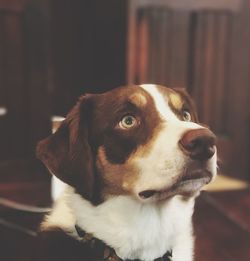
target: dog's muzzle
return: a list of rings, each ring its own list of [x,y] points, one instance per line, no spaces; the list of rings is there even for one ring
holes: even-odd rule
[[[177,194],[184,195],[192,195],[201,189],[205,185],[211,181],[213,176],[212,172],[207,166],[208,161],[215,155],[216,151],[216,137],[209,129],[203,128],[201,129],[195,129],[189,130],[184,133],[178,144],[180,148],[187,157],[191,160],[188,166],[185,171],[171,187],[167,187],[160,190],[146,190],[142,191],[138,194],[141,199],[146,199],[150,198],[155,197],[159,199],[164,199],[172,196]]]

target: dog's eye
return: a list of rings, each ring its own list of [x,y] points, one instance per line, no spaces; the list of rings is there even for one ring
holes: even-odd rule
[[[184,110],[182,114],[182,117],[184,121],[190,122],[191,120],[191,114],[186,110]]]
[[[119,127],[123,129],[128,129],[133,127],[137,124],[137,120],[134,116],[130,115],[127,115],[123,117],[119,123]]]

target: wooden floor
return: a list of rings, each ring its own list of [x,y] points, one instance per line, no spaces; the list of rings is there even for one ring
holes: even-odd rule
[[[201,196],[197,200],[194,217],[194,223],[196,239],[196,251],[195,261],[250,261],[250,190],[246,188],[236,190],[209,192],[202,192]],[[36,242],[35,232],[43,216],[42,214],[32,214],[25,212],[17,211],[1,206],[0,209],[0,261],[24,261],[29,260],[29,255]],[[34,204],[38,206],[47,206],[50,201],[48,181],[34,181],[32,182],[23,180],[20,176],[16,179],[14,177],[8,178],[0,176],[0,197],[4,197],[21,203]]]
[[[194,220],[196,240],[196,260],[199,261],[249,261],[250,259],[250,190],[245,190],[241,191],[210,193],[203,193],[197,201],[195,214],[194,215]]]

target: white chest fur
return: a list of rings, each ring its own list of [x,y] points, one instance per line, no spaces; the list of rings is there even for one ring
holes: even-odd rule
[[[191,261],[193,253],[192,220],[191,220],[193,211],[194,199],[183,200],[179,195],[167,201],[159,203],[143,204],[132,198],[127,196],[120,196],[111,198],[98,206],[94,206],[77,194],[74,193],[72,189],[68,187],[58,200],[52,212],[47,218],[43,225],[45,229],[51,226],[59,225],[68,231],[72,230],[74,235],[74,225],[76,224],[89,233],[93,233],[94,236],[100,239],[113,248],[122,259],[138,259],[147,261],[151,261],[162,256],[169,250],[173,250],[173,261]]]
[[[192,260],[192,244],[193,246],[191,218],[193,211],[194,200],[183,201],[178,195],[170,200],[160,203],[143,204],[132,198],[127,196],[121,196],[110,198],[102,204],[98,206],[92,205],[70,189],[66,193],[63,197],[63,210],[65,213],[65,202],[69,212],[71,212],[71,219],[73,223],[70,227],[74,227],[75,222],[83,229],[98,238],[102,240],[115,249],[117,254],[123,259],[138,259],[147,261],[151,261],[163,255],[169,250],[173,250],[173,260],[177,261],[181,260],[186,261]],[[46,221],[48,226],[51,220],[55,225],[55,219],[60,218],[62,224],[62,217],[66,215],[60,211],[60,204]],[[69,220],[64,225],[69,227]]]

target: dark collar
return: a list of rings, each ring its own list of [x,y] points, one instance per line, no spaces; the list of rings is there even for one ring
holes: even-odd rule
[[[100,256],[103,256],[103,260],[110,261],[122,261],[124,260],[118,257],[113,249],[107,245],[102,241],[92,236],[94,235],[87,233],[83,230],[77,225],[75,225],[75,228],[78,235],[81,239],[82,242],[92,249],[95,249],[95,251],[99,251],[103,254]],[[170,252],[168,251],[165,255],[154,260],[155,261],[171,261],[172,259],[172,252]],[[142,261],[138,259],[135,260],[127,259],[123,261]]]

